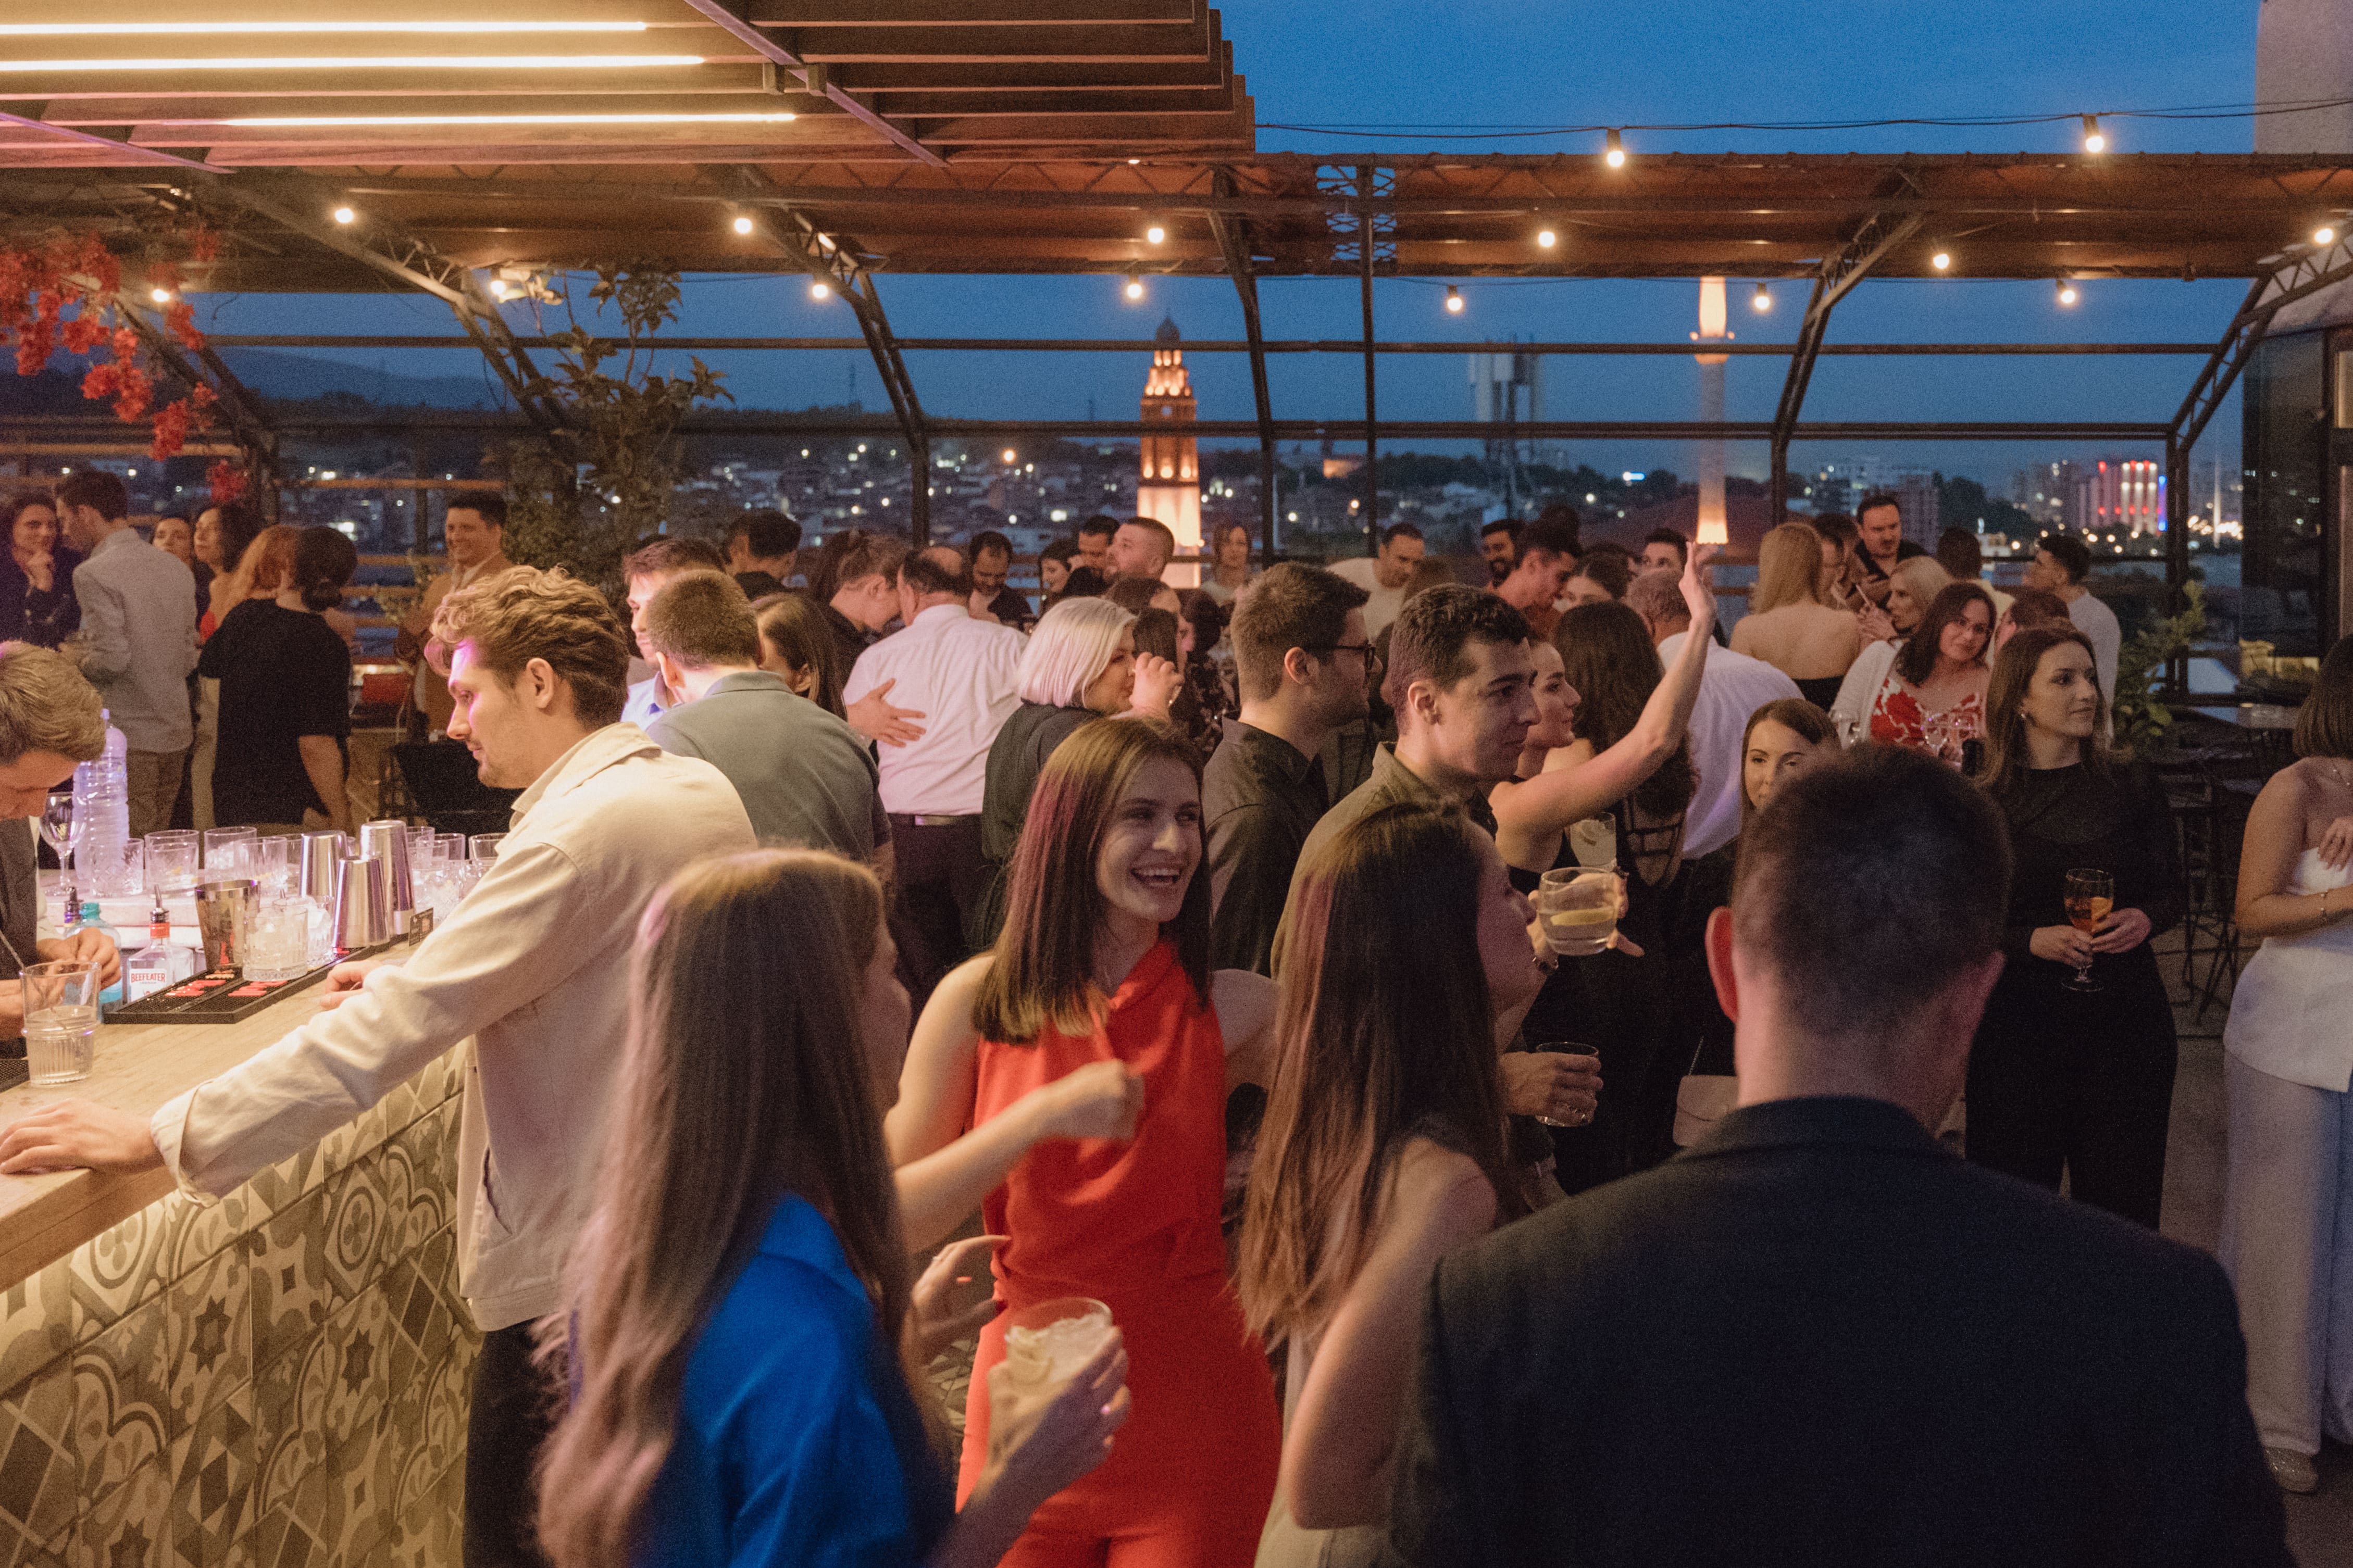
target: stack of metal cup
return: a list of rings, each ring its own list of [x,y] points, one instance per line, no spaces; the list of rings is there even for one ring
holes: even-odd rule
[[[408,826],[398,819],[383,819],[364,824],[361,829],[359,855],[373,864],[372,876],[379,891],[379,902],[387,914],[389,924],[380,941],[418,933],[408,853]]]
[[[337,862],[338,876],[332,908],[334,914],[334,944],[337,952],[346,955],[381,945],[393,938],[391,912],[385,895],[384,863],[373,857],[360,856]]]
[[[300,889],[303,896],[332,910],[335,909],[341,864],[349,853],[349,839],[342,832],[327,831],[302,833],[300,841]]]

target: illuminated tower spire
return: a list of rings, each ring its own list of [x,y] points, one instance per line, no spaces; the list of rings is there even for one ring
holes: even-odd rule
[[[1136,501],[1137,514],[1164,522],[1174,532],[1181,558],[1166,576],[1173,585],[1196,585],[1201,541],[1200,500],[1197,442],[1189,429],[1197,416],[1196,403],[1182,360],[1181,335],[1173,319],[1165,319],[1155,332],[1153,360],[1140,406],[1144,423],[1169,426],[1168,435],[1145,434],[1141,442],[1141,472]]]

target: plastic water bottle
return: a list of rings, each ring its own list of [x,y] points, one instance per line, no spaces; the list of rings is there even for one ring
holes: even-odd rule
[[[77,891],[108,897],[134,892],[125,854],[131,839],[128,823],[127,739],[111,721],[111,715],[102,715],[108,719],[104,749],[100,758],[77,765],[74,782],[75,815],[82,826],[76,861]]]
[[[115,945],[119,955],[122,950],[118,931],[103,920],[100,904],[95,900],[85,900],[80,907],[79,929],[101,933]],[[124,1001],[122,983],[119,980],[116,984],[105,989],[100,998],[101,1008],[110,1008]]]

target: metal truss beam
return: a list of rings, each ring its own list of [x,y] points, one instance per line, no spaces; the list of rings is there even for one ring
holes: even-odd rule
[[[1918,215],[1899,217],[1881,211],[1869,217],[1841,254],[1825,259],[1816,273],[1773,423],[1769,462],[1767,518],[1777,525],[1787,510],[1787,454],[1833,309],[1887,254],[1918,229],[1923,220]]]
[[[532,392],[540,374],[470,267],[448,257],[423,240],[374,217],[349,226],[337,225],[330,215],[341,198],[331,187],[279,173],[260,177],[242,174],[211,183],[209,191],[406,285],[438,297],[450,307],[470,341],[477,347],[532,423],[545,431],[559,428],[565,422],[562,407]]]
[[[756,52],[780,71],[791,73],[801,80],[805,91],[825,99],[921,162],[940,168],[947,167],[945,159],[832,80],[824,66],[811,66],[740,14],[727,0],[684,0],[689,6]]]
[[[2213,352],[2212,342],[2141,342],[2106,343],[1821,343],[1818,357],[1889,357],[2153,355],[2205,358]],[[1376,343],[1376,353],[1386,355],[1508,353],[1567,356],[1690,356],[1690,342],[1395,341]],[[895,340],[905,352],[1151,353],[1156,344],[1148,339],[952,338],[902,337]],[[467,346],[468,341],[443,336],[356,334],[220,334],[210,340],[226,347],[327,348],[448,348]],[[642,339],[638,346],[680,351],[744,351],[857,350],[864,345],[858,338],[681,336]],[[1262,354],[1362,353],[1358,340],[1260,340],[1256,351]],[[1787,357],[1797,352],[1794,343],[1711,342],[1708,353],[1738,357]],[[1186,340],[1187,353],[1251,353],[1251,342],[1245,340]],[[515,342],[525,349],[561,347],[555,339],[518,334]],[[598,338],[602,346],[626,348],[627,339]]]
[[[2327,247],[2306,247],[2276,268],[2254,279],[2242,304],[2171,420],[2169,439],[2179,447],[2185,461],[2281,308],[2353,277],[2353,237],[2344,237]]]
[[[861,249],[849,238],[820,231],[798,207],[776,200],[770,182],[755,169],[737,168],[731,176],[746,198],[745,214],[756,232],[813,279],[833,289],[852,310],[911,454],[911,531],[916,549],[928,543],[930,518],[930,438],[926,418],[872,278],[860,261]]]
[[[1256,416],[1259,428],[1261,516],[1261,548],[1262,560],[1273,561],[1278,555],[1278,499],[1275,492],[1276,441],[1255,273],[1251,266],[1248,228],[1244,221],[1212,213],[1208,219],[1223,256],[1242,310]],[[1220,170],[1217,175],[1220,194],[1229,194],[1234,182],[1230,172]]]

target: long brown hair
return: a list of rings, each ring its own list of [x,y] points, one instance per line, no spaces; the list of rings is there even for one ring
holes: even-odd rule
[[[974,1007],[973,1025],[985,1039],[1028,1045],[1045,1028],[1081,1037],[1090,1032],[1103,1000],[1092,979],[1095,938],[1105,921],[1104,900],[1096,880],[1096,860],[1121,799],[1144,763],[1157,758],[1182,763],[1198,788],[1201,765],[1189,742],[1166,721],[1131,715],[1087,722],[1059,744],[1040,772],[1008,873],[1006,918]],[[1194,871],[1176,919],[1164,927],[1201,1005],[1208,998],[1209,884],[1205,854]]]
[[[1741,824],[1744,834],[1757,812],[1745,783],[1746,758],[1754,731],[1760,724],[1770,721],[1789,730],[1812,745],[1819,746],[1831,740],[1835,732],[1829,716],[1816,704],[1802,698],[1775,700],[1756,709],[1746,722],[1736,759],[1741,805]]]
[[[2353,758],[2353,637],[2340,637],[2324,657],[2315,685],[2299,708],[2293,734],[2294,751],[2298,757]]]
[[[679,874],[650,904],[635,947],[629,1037],[606,1138],[617,1156],[605,1162],[596,1207],[569,1266],[575,1311],[570,1349],[578,1393],[542,1453],[538,1518],[543,1547],[562,1568],[627,1568],[638,1543],[644,1504],[674,1445],[684,1370],[702,1326],[755,1249],[779,1198],[796,1193],[821,1211],[875,1304],[878,1342],[897,1348],[910,1301],[909,1265],[859,1016],[864,974],[874,956],[883,910],[880,883],[860,866],[815,850],[763,850],[703,860]]]
[[[1580,697],[1574,725],[1578,738],[1588,742],[1598,755],[1631,732],[1664,674],[1642,618],[1622,602],[1580,605],[1563,614],[1554,637],[1569,684]],[[1630,798],[1654,819],[1665,820],[1687,809],[1697,783],[1686,738],[1656,770],[1634,787]]]
[[[1237,1284],[1250,1328],[1271,1342],[1322,1324],[1365,1262],[1405,1142],[1419,1130],[1431,1131],[1478,1162],[1503,1197],[1506,1155],[1493,1006],[1477,940],[1483,867],[1461,813],[1401,803],[1374,812],[1329,838],[1302,864],[1281,980],[1271,1087],[1247,1194]]]
[[[2053,647],[2072,644],[2092,653],[2088,638],[2073,626],[2034,627],[2017,632],[1995,657],[1985,707],[1984,753],[1976,779],[1997,801],[2005,799],[2030,766],[2025,734],[2024,699],[2041,658]],[[2107,702],[2094,679],[2096,710],[2093,732],[2083,743],[2083,759],[2087,771],[2102,780],[2107,776],[2111,756],[2105,740],[2108,718]]]
[[[844,681],[839,647],[818,602],[805,595],[782,592],[765,596],[752,605],[764,652],[771,650],[794,667],[810,672],[815,685],[809,699],[838,718],[847,718],[841,694]]]
[[[1989,649],[1996,610],[1989,594],[1982,584],[1974,581],[1955,581],[1939,590],[1925,609],[1921,622],[1895,655],[1894,670],[1907,684],[1916,687],[1924,684],[1934,675],[1943,628],[1962,620],[1969,603],[1983,603],[1988,616],[1987,646]],[[1978,662],[1984,663],[1986,655],[1982,650]]]

